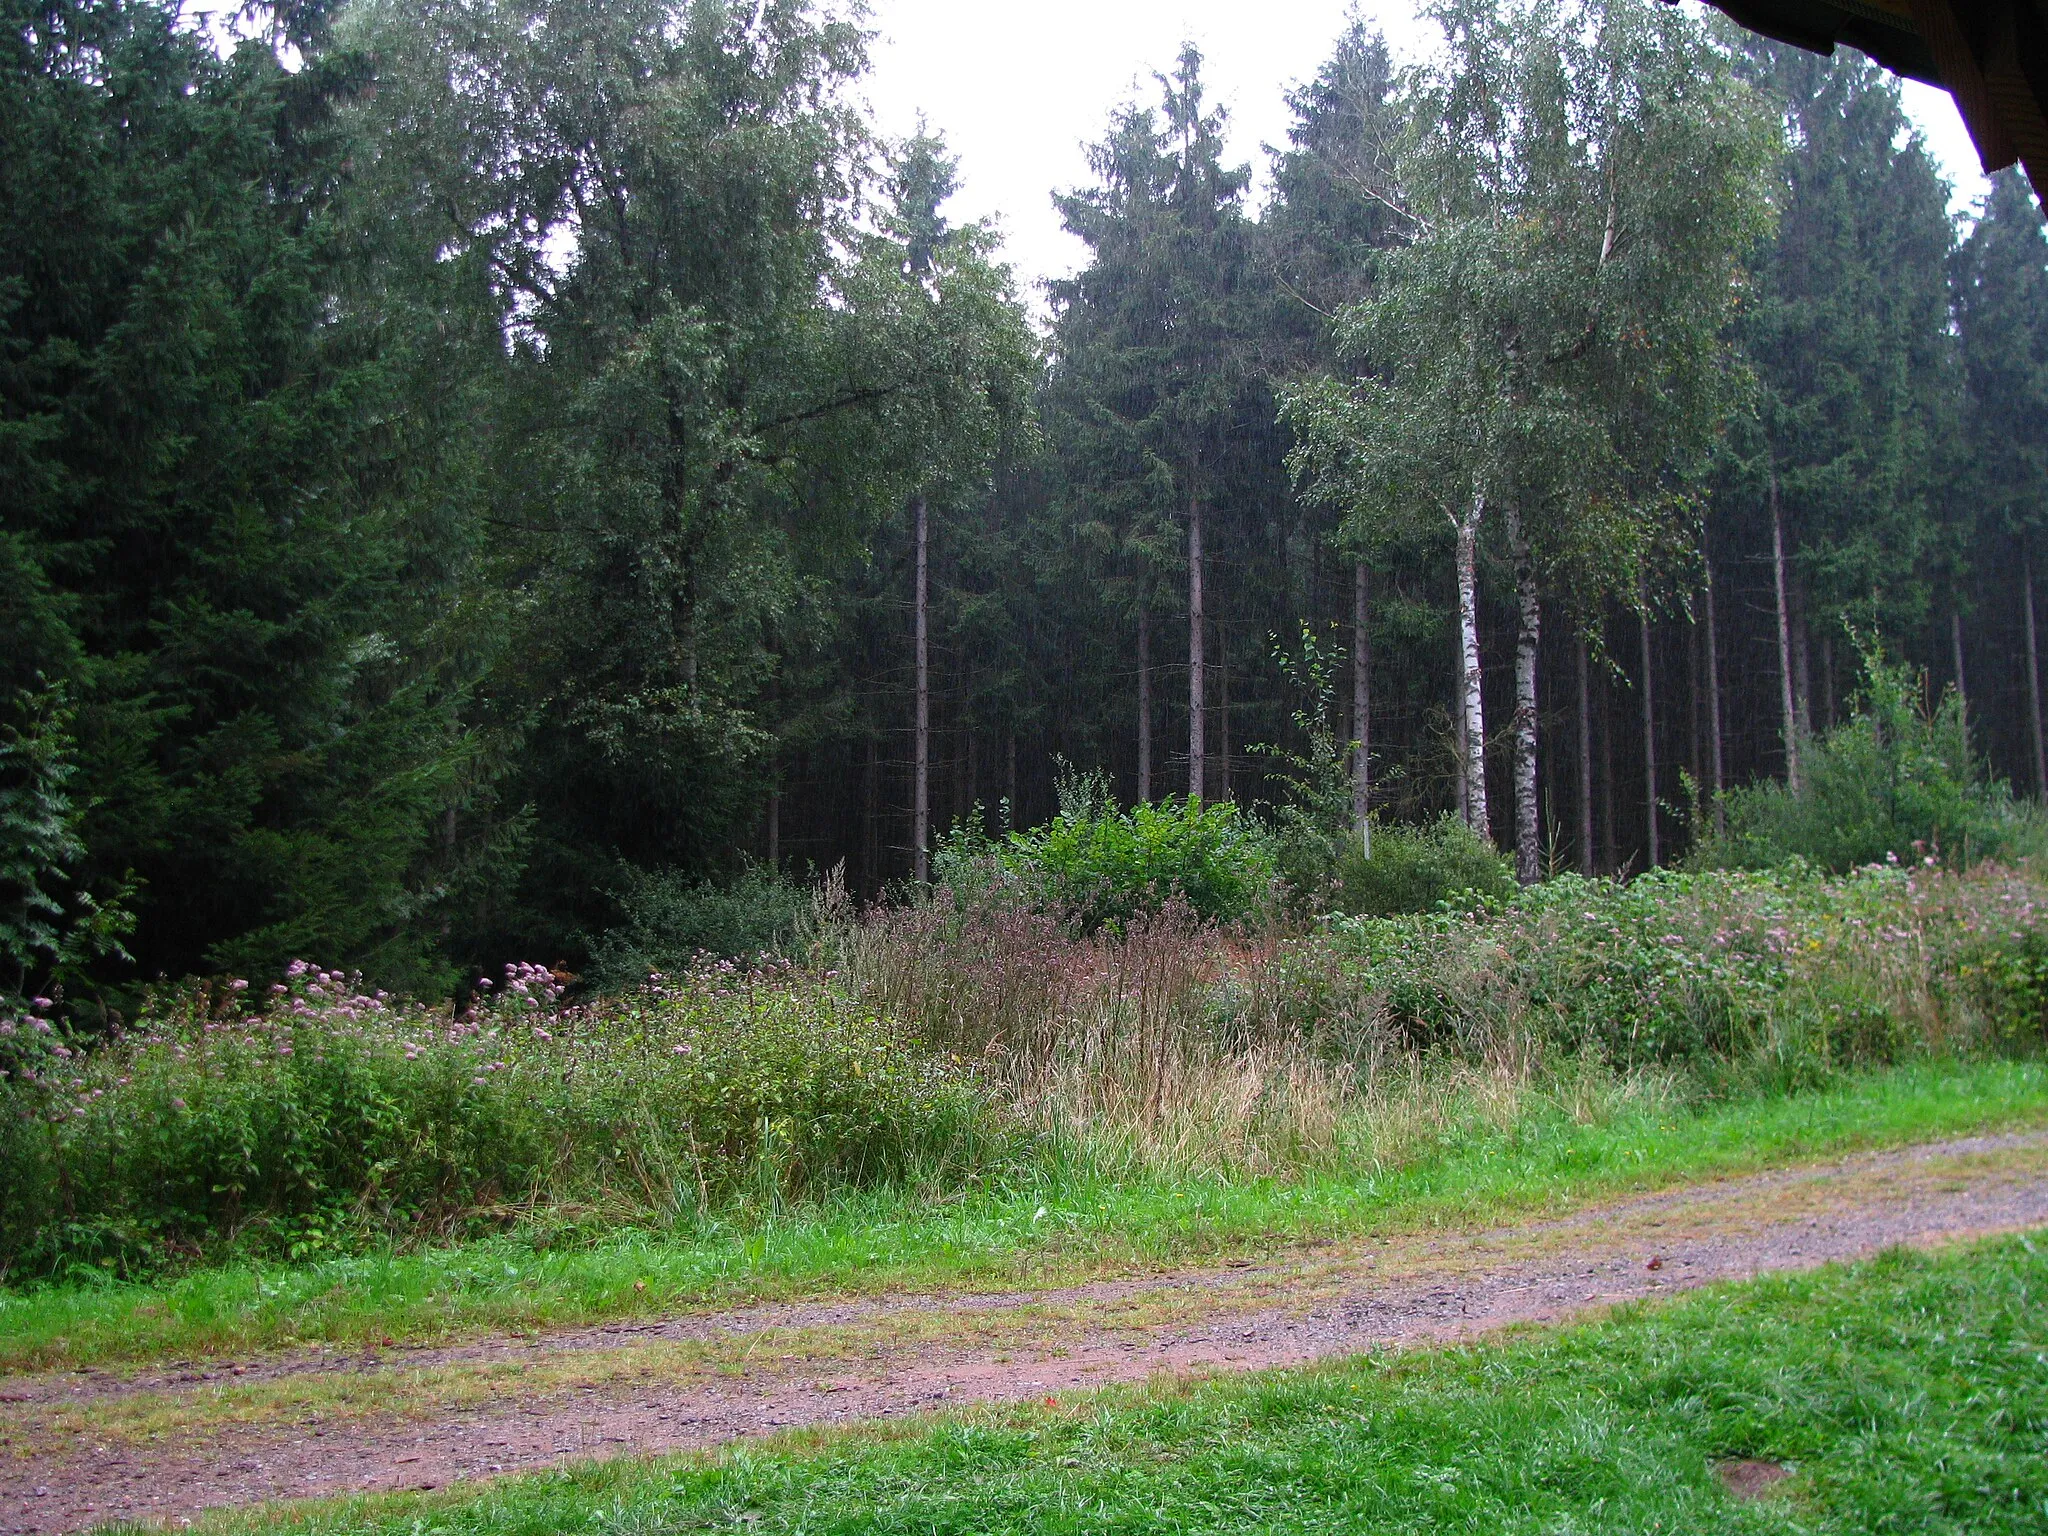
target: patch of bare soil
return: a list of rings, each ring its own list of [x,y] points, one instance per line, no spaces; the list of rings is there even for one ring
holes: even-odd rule
[[[1754,1501],[1769,1496],[1777,1486],[1792,1475],[1792,1469],[1780,1463],[1763,1460],[1741,1460],[1720,1463],[1716,1470],[1724,1486],[1734,1498],[1744,1501]]]
[[[348,1358],[314,1352],[121,1376],[108,1372],[51,1373],[0,1380],[0,1532],[69,1532],[121,1519],[176,1523],[212,1508],[362,1491],[429,1488],[594,1458],[696,1448],[787,1429],[893,1417],[961,1403],[1047,1398],[1159,1374],[1247,1370],[1469,1337],[1511,1325],[1547,1322],[1711,1282],[2048,1225],[2048,1135],[1969,1139],[1639,1197],[1520,1227],[1429,1234],[1297,1253],[1269,1262],[1025,1293],[892,1298],[693,1314],[662,1322]],[[1761,1492],[1772,1478],[1747,1466],[1727,1475],[1741,1493]]]

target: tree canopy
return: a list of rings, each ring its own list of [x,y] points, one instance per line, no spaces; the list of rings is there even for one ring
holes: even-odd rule
[[[1129,800],[1287,801],[1289,764],[1352,756],[1351,815],[1431,822],[1448,809],[1514,847],[1525,880],[1557,862],[1638,869],[1694,835],[1685,795],[1779,778],[1833,728],[1870,644],[1957,691],[1947,729],[2028,793],[2048,788],[2032,567],[2048,498],[2048,247],[2024,185],[2009,176],[1962,226],[1888,79],[1857,58],[1807,56],[1645,0],[1443,0],[1440,48],[1405,68],[1361,19],[1287,98],[1293,121],[1264,181],[1239,160],[1192,45],[1105,117],[1081,186],[1047,190],[1086,254],[1034,312],[991,227],[949,216],[964,167],[933,128],[891,142],[859,103],[869,37],[836,9],[802,0],[310,0],[207,25],[164,0],[0,0],[0,989],[56,989],[81,1018],[108,1019],[155,977],[341,963],[388,987],[445,993],[512,956],[575,970],[699,892],[839,873],[864,898],[908,877],[943,829],[1044,821],[1065,762]],[[1303,700],[1278,638],[1310,635],[1329,697]]]

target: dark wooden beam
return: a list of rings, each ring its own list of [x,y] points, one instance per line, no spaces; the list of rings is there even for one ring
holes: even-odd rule
[[[1939,86],[1953,96],[1987,173],[2021,163],[2040,198],[2048,193],[2048,20],[2043,0],[1711,0],[1738,24],[1775,39],[1825,54],[1846,43],[1899,74]]]

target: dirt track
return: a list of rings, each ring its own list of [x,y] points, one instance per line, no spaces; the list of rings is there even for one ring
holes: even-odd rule
[[[1047,1396],[1161,1373],[1249,1369],[1462,1337],[1758,1272],[2048,1225],[2048,1135],[1970,1139],[1640,1197],[1526,1227],[1432,1234],[1297,1253],[1273,1262],[1018,1294],[891,1298],[682,1316],[666,1322],[347,1358],[320,1352],[141,1373],[59,1372],[0,1380],[0,1531],[59,1532],[121,1519],[176,1522],[211,1507],[355,1491],[432,1487],[587,1458],[697,1447],[798,1426],[902,1415],[950,1404]]]

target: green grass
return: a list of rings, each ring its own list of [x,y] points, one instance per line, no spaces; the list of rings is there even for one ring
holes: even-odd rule
[[[607,1463],[503,1482],[474,1493],[369,1498],[219,1521],[231,1528],[317,1536],[529,1536],[586,1529],[631,1536],[698,1530],[853,1533],[1394,1532],[1581,1533],[2040,1533],[2048,1519],[2048,1255],[2023,1238],[1932,1257],[1895,1251],[1865,1264],[1720,1288],[1591,1324],[1466,1348],[1147,1390],[1112,1390],[1063,1404],[966,1412],[917,1425],[803,1437],[707,1456]],[[1791,1471],[1764,1499],[1739,1503],[1721,1484],[1716,1465],[1755,1458]]]
[[[755,1223],[665,1234],[629,1233],[580,1249],[545,1251],[513,1237],[424,1252],[334,1258],[298,1266],[208,1268],[153,1286],[57,1287],[0,1295],[0,1370],[256,1351],[302,1343],[425,1342],[479,1331],[551,1328],[751,1298],[1055,1281],[1206,1256],[1260,1251],[1312,1240],[1496,1220],[1565,1208],[1601,1196],[1840,1153],[2048,1120],[2048,1070],[2036,1062],[1923,1063],[1851,1078],[1808,1094],[1712,1104],[1696,1110],[1628,1111],[1591,1125],[1539,1101],[1507,1129],[1470,1117],[1405,1165],[1280,1181],[1113,1183],[1074,1169],[1006,1189],[937,1200],[916,1192],[873,1193]]]

